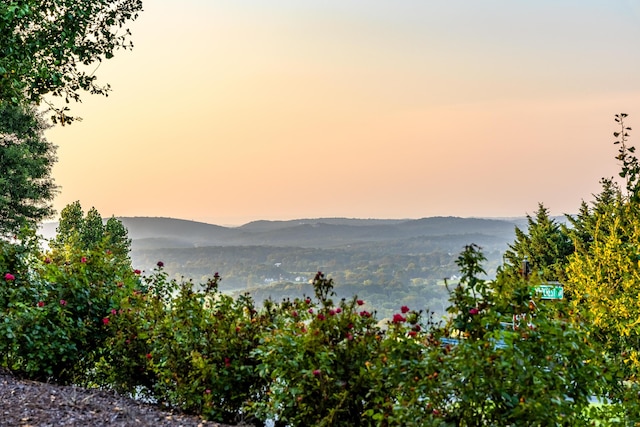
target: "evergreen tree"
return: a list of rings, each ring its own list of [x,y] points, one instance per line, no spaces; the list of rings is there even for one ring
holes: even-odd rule
[[[51,176],[51,170],[55,160],[56,147],[44,138],[44,131],[47,127],[44,121],[36,112],[34,108],[25,108],[0,102],[0,236],[16,235],[24,227],[35,229],[40,221],[51,216],[54,212],[51,204],[57,188]]]
[[[613,213],[611,209],[613,206],[622,204],[622,193],[617,183],[613,181],[613,178],[603,178],[601,181],[602,189],[600,193],[594,196],[595,199],[591,205],[583,201],[581,204],[578,214],[574,216],[566,216],[572,227],[566,229],[576,247],[582,250],[586,250],[593,241],[597,227],[607,227],[606,223],[597,220]],[[598,231],[603,232],[603,230]]]
[[[541,202],[534,218],[527,214],[528,227],[526,232],[517,227],[515,228],[516,240],[509,247],[505,254],[505,259],[507,263],[506,269],[519,272],[525,259],[529,262],[530,272],[538,275],[542,280],[551,281],[556,281],[564,279],[564,269],[568,256],[572,253],[574,248],[568,233],[560,224],[550,217],[548,209]]]

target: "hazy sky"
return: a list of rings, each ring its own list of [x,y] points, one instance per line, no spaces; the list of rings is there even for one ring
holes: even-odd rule
[[[599,178],[617,174],[614,113],[627,112],[633,142],[640,147],[640,0],[437,1],[419,0],[262,1],[146,0],[144,13],[132,27],[135,48],[105,62],[97,71],[98,79],[113,86],[109,98],[88,95],[71,111],[85,120],[48,131],[47,137],[59,147],[54,176],[61,190],[54,204],[57,210],[78,199],[86,210],[94,205],[103,216],[163,216],[239,225],[254,219],[284,219],[318,217],[413,218],[442,215],[504,217],[533,213],[541,201],[555,214],[576,212],[580,203],[599,191]]]

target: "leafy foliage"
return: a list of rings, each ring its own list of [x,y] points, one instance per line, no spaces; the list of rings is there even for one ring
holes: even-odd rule
[[[35,228],[40,221],[49,217],[54,213],[50,204],[56,192],[56,187],[51,176],[51,170],[55,160],[56,147],[46,140],[43,133],[47,126],[33,108],[25,108],[0,102],[0,172],[0,236],[14,236],[24,227]]]
[[[2,364],[20,375],[45,381],[51,380],[62,383],[86,384],[90,381],[87,375],[99,357],[108,334],[106,327],[109,312],[120,298],[119,294],[125,293],[136,285],[136,280],[130,267],[115,261],[106,244],[99,244],[88,251],[70,243],[64,258],[54,257],[49,254],[41,254],[36,239],[24,237],[21,243],[1,242],[3,255],[0,259],[0,270],[6,271],[0,291],[0,308],[2,312],[0,351]]]
[[[253,408],[261,419],[272,418],[284,425],[296,426],[311,425],[358,425],[364,411],[369,408],[371,384],[369,371],[378,351],[384,332],[377,327],[374,315],[361,308],[363,302],[355,298],[335,304],[333,300],[333,282],[318,271],[314,279],[315,301],[311,298],[284,301],[280,305],[268,304],[267,309],[275,319],[274,326],[266,331],[253,355],[259,360],[258,373],[268,381],[265,401],[254,403]]]
[[[477,245],[466,246],[459,259],[463,280],[453,293],[450,310],[453,317],[441,332],[445,336],[456,338],[457,344],[447,345],[441,357],[440,391],[432,403],[447,423],[459,426],[503,425],[586,425],[590,397],[602,395],[606,389],[607,363],[599,358],[599,348],[590,344],[585,328],[578,328],[556,314],[567,311],[560,307],[549,307],[545,303],[530,296],[530,286],[539,283],[540,278],[533,275],[530,282],[520,275],[500,274],[495,282],[486,283],[478,278],[482,255]]]
[[[443,325],[404,304],[387,321],[379,321],[365,302],[356,296],[335,301],[334,281],[318,271],[311,284],[314,295],[265,302],[260,309],[248,295],[232,297],[219,291],[220,275],[199,286],[190,281],[170,279],[161,260],[149,276],[132,269],[127,255],[130,242],[125,228],[114,217],[105,223],[94,208],[85,215],[78,202],[66,207],[50,251],[42,252],[34,232],[23,231],[14,241],[0,240],[0,365],[28,378],[109,388],[222,422],[248,421],[258,425],[270,420],[277,426],[407,426],[564,425],[635,425],[640,422],[638,373],[640,344],[638,330],[640,211],[633,194],[624,195],[611,180],[603,180],[603,190],[591,207],[584,203],[571,231],[557,227],[541,204],[536,219],[530,218],[528,233],[521,233],[511,248],[511,263],[499,269],[496,280],[485,280],[485,255],[477,244],[466,245],[456,261],[462,279],[450,293],[449,317]],[[531,289],[557,276],[565,263],[567,300],[541,301]],[[634,159],[625,139],[624,177],[635,189]],[[515,267],[522,254],[530,256],[540,274],[523,275]],[[567,235],[573,238],[575,249],[568,259],[544,258],[549,251],[563,257]]]
[[[61,213],[56,236],[48,243],[51,249],[51,256],[56,259],[68,259],[70,250],[76,247],[83,250],[92,250],[104,246],[108,247],[109,255],[113,256],[113,262],[129,269],[131,262],[129,256],[131,240],[126,229],[118,219],[114,217],[109,218],[105,224],[103,219],[95,208],[91,208],[85,216],[80,202],[76,201],[66,206]]]
[[[130,49],[129,31],[125,25],[136,18],[142,9],[142,0],[49,0],[45,1],[27,0],[11,0],[0,3],[0,106],[4,108],[9,104],[39,104],[47,94],[63,98],[67,102],[80,100],[81,91],[106,95],[110,87],[97,85],[95,73],[96,63],[112,57],[117,49]],[[67,115],[68,107],[53,107],[55,111],[54,122],[59,121],[64,125],[74,119]]]
[[[640,242],[640,211],[635,203],[627,203],[618,198],[618,202],[609,206],[608,212],[591,212],[592,218],[596,225],[592,243],[585,249],[581,248],[571,257],[567,270],[567,289],[574,310],[589,318],[594,327],[593,337],[605,344],[610,353],[621,359],[636,375],[640,366],[640,335],[638,327],[640,316],[640,309],[636,303],[640,297],[640,271],[639,267],[640,253],[638,249]]]

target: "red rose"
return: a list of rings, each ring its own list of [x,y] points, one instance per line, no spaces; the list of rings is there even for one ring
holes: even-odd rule
[[[393,323],[401,323],[406,321],[406,318],[404,317],[400,314],[396,313],[393,317]]]

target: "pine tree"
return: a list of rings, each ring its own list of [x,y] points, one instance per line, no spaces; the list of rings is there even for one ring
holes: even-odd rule
[[[35,109],[0,103],[0,236],[10,236],[18,234],[23,227],[35,229],[39,222],[52,216],[54,212],[51,203],[56,193],[57,189],[51,176],[51,169],[56,160],[56,147],[44,138],[44,130],[48,127]]]
[[[564,280],[564,269],[568,257],[573,251],[574,247],[568,234],[564,228],[550,216],[547,208],[541,202],[534,217],[527,215],[528,226],[526,232],[517,227],[515,230],[516,238],[505,253],[506,269],[513,271],[520,270],[525,259],[529,262],[531,273],[538,275],[541,280],[550,281]]]

